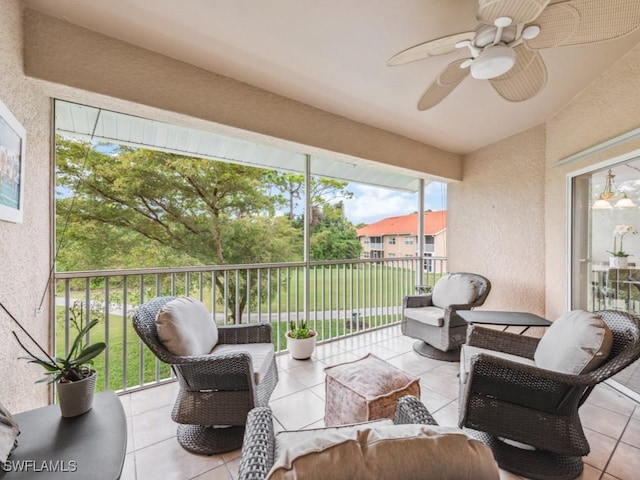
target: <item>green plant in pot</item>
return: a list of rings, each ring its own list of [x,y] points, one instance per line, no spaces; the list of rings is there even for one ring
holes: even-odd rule
[[[297,322],[291,321],[289,324],[289,329],[286,334],[287,338],[287,347],[291,355],[295,359],[304,360],[310,358],[315,348],[317,332],[309,328],[305,320]]]
[[[21,342],[16,333],[12,332],[21,347],[28,355],[20,358],[41,366],[45,369],[45,377],[37,381],[51,383],[56,381],[62,416],[67,417],[77,416],[91,409],[96,381],[96,372],[91,367],[94,358],[103,352],[107,345],[103,342],[98,342],[91,344],[84,344],[83,340],[90,330],[100,322],[96,319],[81,328],[74,340],[66,357],[51,357],[29,334],[29,338],[33,341],[44,356],[35,355]]]

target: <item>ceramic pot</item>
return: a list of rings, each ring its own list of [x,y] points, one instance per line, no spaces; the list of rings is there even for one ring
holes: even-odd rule
[[[617,268],[619,269],[628,267],[628,257],[609,257],[609,264],[610,268]]]
[[[317,334],[314,333],[314,335],[310,337],[302,339],[297,339],[291,338],[287,333],[287,347],[292,357],[292,358],[302,360],[309,359],[312,355],[314,351],[316,342]]]
[[[90,376],[75,382],[59,382],[56,384],[61,412],[63,417],[71,417],[78,416],[89,411],[92,407],[97,375],[94,370]]]

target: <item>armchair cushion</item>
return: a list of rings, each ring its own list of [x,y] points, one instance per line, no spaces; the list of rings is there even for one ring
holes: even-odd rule
[[[458,428],[415,424],[393,425],[364,424],[352,429],[331,429],[313,436],[310,440],[301,442],[285,451],[275,462],[267,478],[271,480],[282,480],[300,478],[307,480],[341,479],[384,480],[431,478],[458,480],[499,480],[499,474],[497,465],[489,448],[483,443],[468,436]]]
[[[160,308],[155,319],[158,337],[166,349],[173,354],[179,356],[200,355],[209,354],[218,341],[218,334],[217,327],[206,307],[198,300],[186,297],[181,297],[169,301]]]
[[[538,344],[534,356],[535,363],[538,367],[563,373],[574,374],[582,374],[593,370],[605,362],[610,352],[613,341],[613,336],[608,326],[597,314],[579,310],[575,310],[566,313],[559,318],[551,325]]]
[[[413,320],[420,322],[424,324],[438,327],[442,327],[444,323],[444,309],[433,306],[425,306],[427,307],[409,308],[404,308],[404,316]]]
[[[441,277],[435,285],[433,289],[432,298],[433,305],[444,309],[450,305],[463,305],[473,303],[477,297],[477,286],[467,276],[460,274],[448,274]]]
[[[214,347],[211,353],[216,354],[231,354],[241,352],[248,352],[251,358],[254,372],[254,380],[257,386],[263,378],[264,379],[268,372],[274,357],[274,348],[272,343],[253,343],[249,344],[219,344]]]

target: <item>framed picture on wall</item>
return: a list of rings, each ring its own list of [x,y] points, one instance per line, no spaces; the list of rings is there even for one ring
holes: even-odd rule
[[[25,143],[26,131],[1,100],[0,102],[0,221],[7,221],[17,223],[23,223],[25,153]]]

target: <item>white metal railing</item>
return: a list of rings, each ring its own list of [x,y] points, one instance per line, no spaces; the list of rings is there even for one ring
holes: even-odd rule
[[[160,268],[55,273],[55,296],[56,323],[54,339],[58,356],[66,353],[78,327],[95,318],[100,320],[99,326],[92,330],[90,341],[104,340],[108,346],[104,354],[95,360],[94,367],[99,373],[98,389],[130,390],[161,382],[171,378],[170,368],[158,361],[137,336],[132,326],[131,317],[139,305],[158,296],[191,296],[204,302],[218,324],[231,324],[267,322],[272,324],[274,345],[277,352],[286,349],[285,333],[290,321],[306,320],[318,333],[321,342],[389,325],[400,321],[402,300],[405,295],[415,294],[417,285],[432,285],[446,270],[446,257],[430,257],[429,271],[424,271],[422,281],[417,278],[418,256],[399,259],[365,259],[310,263],[308,267],[308,288],[304,289],[305,263],[290,263]],[[309,312],[304,311],[304,305],[309,305]],[[305,303],[305,290],[309,297]]]

